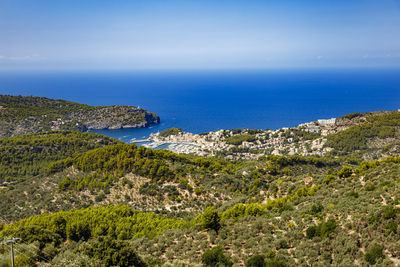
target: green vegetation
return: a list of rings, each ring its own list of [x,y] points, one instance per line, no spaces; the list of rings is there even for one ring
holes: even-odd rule
[[[244,142],[254,142],[256,139],[254,135],[250,134],[245,134],[241,135],[234,135],[225,139],[225,142],[228,144],[236,145],[240,145]]]
[[[184,132],[183,131],[181,128],[169,128],[171,129],[167,129],[160,132],[159,135],[162,137],[166,137],[172,135],[177,135]]]
[[[350,177],[353,173],[353,170],[351,166],[345,166],[338,172],[338,176],[342,178],[346,178]]]
[[[107,145],[119,143],[117,140],[100,135],[91,133],[86,133],[66,131],[58,131],[39,134],[32,134],[24,135],[8,138],[0,138],[0,183],[7,181],[19,181],[36,175],[45,174],[49,164],[57,160],[73,157],[81,153],[89,150]]]
[[[368,150],[369,146],[369,141],[373,139],[399,138],[400,120],[400,112],[393,112],[388,114],[375,115],[367,117],[366,122],[349,128],[349,129],[341,131],[335,134],[328,135],[326,146],[334,148],[337,154],[349,154],[358,151]]]
[[[81,254],[88,256],[93,262],[97,266],[105,266],[103,267],[112,266],[129,267],[133,266],[138,267],[144,267],[148,265],[135,253],[132,247],[130,247],[128,242],[124,241],[120,241],[113,239],[109,237],[99,237],[81,245],[77,247],[74,251],[74,253]]]
[[[158,216],[153,213],[142,213],[122,204],[118,206],[114,206],[96,207],[51,214],[43,214],[31,217],[6,226],[1,233],[3,237],[12,235],[26,239],[26,236],[21,235],[27,227],[38,226],[42,229],[49,231],[58,236],[59,241],[68,239],[74,241],[87,240],[92,237],[107,236],[117,239],[123,240],[141,237],[145,236],[152,237],[169,229],[182,227],[188,224],[181,220],[171,219]],[[50,241],[55,242],[52,238]]]
[[[58,266],[69,266],[84,261],[90,266],[147,266],[136,253],[126,240],[144,236],[153,237],[171,228],[179,228],[188,224],[184,221],[157,216],[152,213],[141,213],[123,205],[92,208],[34,216],[6,226],[0,233],[0,239],[11,237],[17,237],[22,239],[24,243],[31,244],[36,250],[30,258],[36,261],[52,262]],[[69,251],[78,256],[70,260],[64,253]],[[56,256],[61,249],[64,254]],[[76,245],[69,246],[68,242]]]
[[[300,140],[313,140],[319,137],[321,137],[321,135],[320,133],[310,132],[300,128],[301,129],[291,129],[287,131],[284,132],[282,136],[286,138],[287,139],[292,137],[294,142],[298,142]]]
[[[44,132],[52,130],[72,130],[85,131],[88,129],[115,128],[119,128],[123,126],[136,127],[143,127],[155,123],[159,123],[159,117],[156,115],[145,110],[129,106],[107,106],[97,107],[61,100],[55,100],[42,97],[0,95],[0,137],[18,135],[23,134]]]
[[[336,221],[332,218],[331,218],[326,222],[322,222],[316,226],[312,226],[307,229],[306,233],[308,238],[312,239],[313,238],[317,236],[324,238],[328,236],[336,229],[337,225]]]
[[[342,117],[342,118],[349,119],[350,119],[350,120],[358,117],[362,117],[364,115],[361,113],[349,113],[351,114],[347,114]]]
[[[207,207],[201,217],[201,223],[204,228],[209,229],[215,230],[217,233],[220,228],[220,219],[218,213],[215,209],[214,207]]]
[[[32,247],[32,259],[42,261],[41,257],[58,266],[66,266],[73,263],[86,262],[93,264],[103,262],[122,265],[135,260],[139,264],[169,264],[202,263],[207,266],[240,264],[250,266],[289,266],[306,263],[306,259],[325,265],[347,265],[356,259],[370,264],[387,261],[386,252],[396,253],[396,233],[398,226],[398,210],[395,206],[398,200],[390,197],[400,193],[397,180],[400,173],[400,158],[389,158],[381,161],[365,162],[351,168],[355,177],[343,179],[338,177],[349,167],[337,166],[335,161],[294,156],[289,158],[273,156],[253,163],[259,166],[248,175],[255,181],[269,178],[268,195],[276,191],[274,199],[260,198],[259,190],[255,195],[249,191],[241,203],[228,202],[224,205],[206,208],[198,218],[183,220],[158,216],[153,213],[138,212],[127,206],[121,205],[73,210],[35,216],[5,226],[0,233],[1,237],[16,236],[21,238]],[[131,153],[133,158],[138,153],[149,159],[167,159],[166,163],[184,164],[207,171],[216,168],[205,159],[182,157],[166,151],[153,151],[131,145],[117,144],[90,151],[74,158],[72,163],[91,172],[114,172],[120,170],[107,163],[114,157],[119,158],[116,164],[125,169],[123,153]],[[271,165],[277,165],[278,174],[285,167],[295,174],[309,170],[315,178],[313,184],[305,185],[293,183],[297,177],[284,174],[273,175],[259,172],[260,166],[269,169]],[[372,191],[362,190],[363,186],[359,178],[361,173],[365,182],[373,182],[376,188]],[[182,176],[176,183],[182,190],[186,190],[191,182]],[[386,246],[380,250],[369,246],[372,242],[383,244],[382,237]],[[231,163],[220,160],[218,170],[222,170]],[[123,178],[125,186],[129,187],[129,180]],[[382,196],[388,204],[382,206]],[[360,252],[360,248],[366,248],[365,253]],[[273,187],[275,178],[277,191]],[[233,169],[225,174],[232,175]],[[69,253],[77,256],[72,258]]]
[[[378,245],[372,247],[371,248],[365,255],[365,259],[368,263],[373,265],[376,264],[377,260],[379,259],[383,259],[384,257],[383,251],[383,247]]]
[[[68,177],[64,178],[60,183],[58,189],[62,191],[73,189],[79,191],[86,189],[101,188],[106,189],[116,180],[129,172],[148,177],[152,179],[164,181],[169,181],[175,178],[175,177],[162,157],[168,155],[168,152],[158,151],[153,152],[152,150],[142,147],[138,148],[135,144],[129,145],[125,144],[109,145],[101,149],[95,149],[80,155],[74,158],[55,162],[49,166],[49,171],[53,173],[61,171],[66,167],[73,166],[83,172],[91,174],[75,178],[74,180]]]
[[[17,236],[23,240],[15,245],[17,266],[198,266],[323,266],[339,266],[366,265],[392,266],[400,254],[398,239],[400,216],[400,157],[386,157],[380,160],[361,161],[371,147],[369,142],[397,138],[396,113],[351,116],[348,119],[367,124],[395,128],[395,136],[367,137],[367,148],[355,156],[354,151],[323,156],[264,156],[252,161],[176,154],[165,150],[153,150],[123,143],[95,134],[69,132],[55,132],[0,139],[1,170],[3,186],[0,190],[0,240]],[[8,246],[0,246],[0,266],[9,266],[9,250]],[[236,134],[258,136],[258,130],[239,129]],[[299,138],[311,140],[318,135],[298,134]]]
[[[265,256],[263,255],[254,255],[248,259],[246,263],[246,267],[262,267],[266,266],[265,260]]]
[[[225,257],[222,247],[218,246],[211,249],[205,251],[202,256],[202,262],[205,266],[210,267],[219,267],[217,266],[229,267],[233,265],[233,264],[229,259],[226,255]]]
[[[266,255],[260,255],[262,254],[255,255],[249,258],[246,263],[246,267],[283,267],[287,266],[285,262],[278,259],[276,257],[275,253],[271,251],[267,251]]]

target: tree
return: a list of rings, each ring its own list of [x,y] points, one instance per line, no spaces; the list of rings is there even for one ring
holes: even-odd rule
[[[246,267],[265,267],[266,263],[265,262],[265,256],[263,255],[254,255],[248,259],[246,263]]]
[[[379,258],[384,258],[383,249],[383,247],[379,245],[374,245],[365,255],[365,260],[370,264],[374,265]]]
[[[91,231],[89,226],[87,223],[80,221],[76,221],[69,224],[68,224],[66,228],[67,236],[69,239],[74,241],[87,240],[91,237]]]
[[[338,172],[338,176],[342,178],[346,178],[351,176],[353,174],[353,170],[351,166],[345,166]]]
[[[229,267],[233,265],[233,263],[228,257],[224,255],[223,250],[221,246],[217,246],[213,248],[205,251],[202,256],[202,262],[205,266],[210,267],[218,267],[220,266]]]
[[[219,228],[220,230],[220,217],[218,213],[214,207],[210,206],[211,207],[207,207],[203,213],[201,222],[204,228],[208,229],[212,229],[216,231],[218,233]]]
[[[77,248],[75,252],[82,253],[89,256],[90,258],[94,258],[100,260],[104,266],[113,266],[128,267],[132,266],[139,267],[143,267],[147,266],[143,261],[136,253],[127,241],[117,241],[110,237],[99,237],[99,238],[91,240],[88,242]]]

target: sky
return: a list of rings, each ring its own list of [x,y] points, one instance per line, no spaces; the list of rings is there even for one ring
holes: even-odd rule
[[[378,68],[400,68],[400,0],[193,0],[83,0],[0,0],[0,70],[35,70],[46,69],[97,70],[186,69],[245,69],[302,68],[351,68],[355,67]]]

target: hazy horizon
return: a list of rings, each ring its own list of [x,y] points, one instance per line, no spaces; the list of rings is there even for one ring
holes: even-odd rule
[[[0,70],[212,70],[259,69],[378,68],[400,68],[400,0],[369,0],[331,1],[303,0],[292,2],[272,0],[268,1],[191,1],[175,0],[164,2],[151,0],[128,2],[119,0],[74,2],[64,0],[54,1],[3,0],[0,4],[0,27],[1,31],[0,54]]]

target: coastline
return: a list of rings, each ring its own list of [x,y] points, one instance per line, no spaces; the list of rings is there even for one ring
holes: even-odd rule
[[[310,154],[300,150],[291,145],[293,140],[288,139],[288,145],[284,145],[285,141],[280,133],[295,130],[301,130],[309,133],[320,134],[321,138],[315,140],[311,140],[309,145],[313,151],[312,154],[324,155],[331,150],[323,148],[326,141],[325,136],[336,131],[334,128],[337,120],[335,117],[328,119],[320,119],[314,122],[303,123],[291,128],[287,127],[275,130],[247,130],[250,131],[257,131],[256,137],[260,139],[269,139],[266,143],[259,142],[256,144],[249,142],[243,142],[238,148],[244,150],[256,149],[265,151],[256,155],[252,155],[252,153],[246,153],[242,155],[249,159],[271,154],[282,155],[284,151],[289,150],[285,153],[292,155],[300,153],[305,155]],[[236,148],[224,141],[227,134],[232,137],[234,135],[232,130],[219,130],[200,134],[185,132],[171,135],[166,137],[161,137],[160,132],[150,134],[149,138],[137,140],[131,140],[131,142],[143,147],[154,149],[166,149],[176,153],[191,154],[195,154],[199,156],[213,156]],[[230,157],[235,159],[235,156]]]

